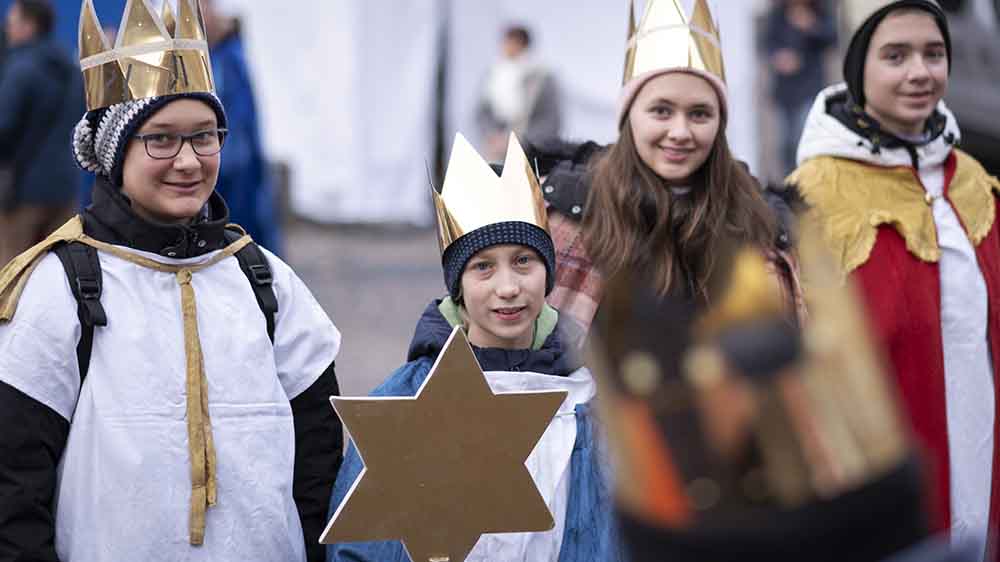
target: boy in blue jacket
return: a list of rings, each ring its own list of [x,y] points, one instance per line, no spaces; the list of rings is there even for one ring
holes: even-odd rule
[[[438,214],[444,276],[449,295],[429,304],[419,321],[408,354],[408,361],[373,392],[373,396],[412,396],[417,393],[454,327],[462,325],[494,392],[566,390],[569,395],[526,463],[557,524],[548,532],[483,535],[466,560],[553,562],[617,561],[622,559],[612,508],[612,491],[602,471],[603,465],[590,404],[595,392],[594,379],[577,357],[585,333],[574,322],[546,304],[545,298],[554,285],[554,247],[547,230],[546,211],[537,181],[516,138],[511,137],[504,172],[500,178],[461,135],[456,140],[442,194],[434,196]],[[329,561],[409,562],[400,541],[330,544],[327,552]],[[337,478],[331,503],[331,514],[336,511],[364,466],[352,443]]]

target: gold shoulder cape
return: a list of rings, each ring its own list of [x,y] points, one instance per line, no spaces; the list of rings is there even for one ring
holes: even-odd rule
[[[28,280],[42,258],[58,243],[81,240],[83,236],[83,227],[81,218],[77,216],[66,223],[43,241],[16,257],[0,270],[0,323],[8,322],[13,319],[21,295]]]
[[[893,226],[904,239],[908,250],[916,257],[927,262],[936,263],[941,257],[931,205],[933,201],[921,185],[912,167],[881,167],[843,158],[825,156],[808,160],[787,178],[787,183],[795,185],[810,208],[805,220],[819,221],[824,238],[844,273],[848,274],[867,261],[875,245],[878,227],[884,224]],[[1000,195],[1000,180],[989,175],[975,159],[956,149],[956,172],[947,190],[947,195],[965,228],[971,242],[976,246],[988,235],[996,219],[995,193]]]

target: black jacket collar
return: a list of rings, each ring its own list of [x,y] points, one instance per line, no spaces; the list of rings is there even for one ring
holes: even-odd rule
[[[153,253],[166,257],[182,259],[196,257],[224,248],[227,244],[225,237],[225,227],[229,219],[229,211],[221,196],[214,191],[207,202],[207,217],[188,225],[175,225],[159,223],[142,218],[135,213],[127,197],[105,179],[99,177],[94,187],[93,202],[83,213],[84,232],[90,237],[106,243],[128,247],[136,250]]]
[[[887,149],[904,148],[911,150],[915,147],[930,143],[945,133],[947,125],[947,117],[937,110],[928,118],[926,135],[921,142],[915,143],[898,137],[889,132],[882,129],[877,121],[865,112],[863,108],[852,99],[849,93],[845,91],[830,97],[827,101],[827,113],[834,117],[850,130],[870,143],[873,153],[877,153],[883,148]],[[949,144],[954,144],[956,140],[952,137],[946,139]]]

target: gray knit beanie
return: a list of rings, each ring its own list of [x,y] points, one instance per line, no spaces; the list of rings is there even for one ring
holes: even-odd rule
[[[442,263],[446,287],[453,300],[459,301],[461,290],[461,278],[467,264],[475,254],[487,248],[498,245],[513,244],[526,246],[537,252],[542,259],[546,270],[546,296],[554,289],[556,259],[554,246],[551,236],[544,230],[535,225],[518,221],[510,221],[490,224],[472,231],[459,238],[446,248],[442,256]]]
[[[124,102],[105,108],[87,112],[74,129],[73,146],[75,160],[82,169],[108,178],[114,185],[120,187],[122,183],[122,172],[125,150],[129,140],[144,123],[158,111],[168,104],[179,99],[194,99],[202,101],[211,107],[216,114],[219,128],[226,128],[227,121],[224,109],[218,97],[212,93],[191,93],[139,99]]]

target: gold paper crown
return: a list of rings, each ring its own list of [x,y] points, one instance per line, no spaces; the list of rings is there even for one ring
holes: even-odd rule
[[[111,47],[97,17],[92,0],[83,0],[79,25],[79,42],[80,64],[84,79],[88,111],[102,108],[126,101],[173,94],[214,92],[214,82],[210,63],[206,31],[198,0],[177,0],[178,8],[176,18],[170,6],[171,0],[164,0],[163,17],[158,16],[147,0],[128,0],[114,47]]]
[[[636,28],[634,3],[630,0],[630,13],[627,49],[623,84],[650,71],[671,68],[688,68],[708,73],[717,77],[725,84],[725,74],[720,35],[706,0],[696,0],[692,17],[689,21],[679,0],[647,0],[641,23]]]
[[[461,236],[488,225],[502,222],[519,221],[534,225],[548,232],[547,211],[537,178],[516,136],[511,133],[502,175],[498,176],[461,133],[456,135],[443,187],[440,194],[432,189],[438,222],[440,247],[442,252]]]

